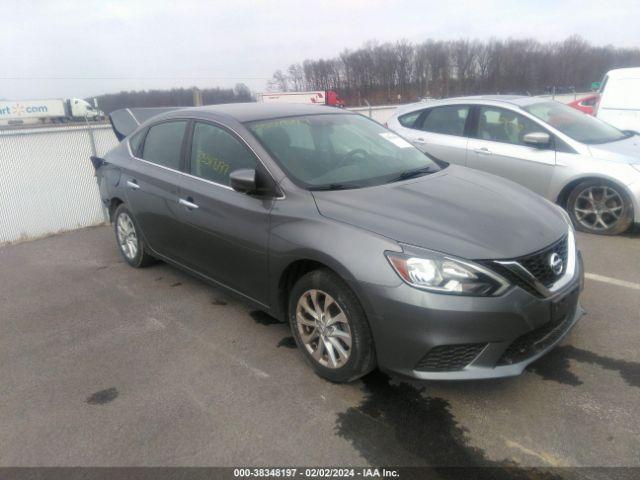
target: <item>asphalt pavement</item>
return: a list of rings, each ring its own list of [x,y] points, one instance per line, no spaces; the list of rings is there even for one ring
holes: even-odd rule
[[[589,274],[581,301],[588,313],[563,343],[516,378],[455,383],[407,381],[376,372],[350,385],[334,385],[315,376],[298,353],[288,327],[178,270],[161,263],[146,269],[130,269],[118,254],[111,227],[101,226],[0,248],[0,466],[263,465],[329,465],[606,466],[640,466],[640,235],[613,238],[578,235]]]

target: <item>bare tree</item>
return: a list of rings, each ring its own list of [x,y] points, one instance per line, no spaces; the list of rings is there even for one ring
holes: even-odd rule
[[[640,65],[640,48],[594,47],[579,37],[572,36],[561,42],[544,43],[531,39],[493,39],[483,42],[464,39],[448,42],[429,39],[416,45],[404,40],[393,43],[367,42],[357,50],[344,50],[337,58],[316,60],[310,59],[290,66],[286,73],[275,71],[270,87],[277,90],[301,89],[324,90],[335,89],[350,104],[395,102],[399,95],[404,102],[426,96],[441,97],[482,93],[506,93],[535,94],[542,93],[554,86],[572,87],[578,90],[588,90],[592,82],[601,79],[606,71],[618,67]]]
[[[282,72],[280,69],[273,73],[272,79],[269,80],[268,85],[269,90],[273,91],[277,91],[286,92],[289,90],[288,85],[289,81],[287,75]]]
[[[301,64],[293,64],[289,66],[287,71],[288,77],[288,83],[293,91],[303,91],[305,88],[305,83],[304,72],[303,68]]]

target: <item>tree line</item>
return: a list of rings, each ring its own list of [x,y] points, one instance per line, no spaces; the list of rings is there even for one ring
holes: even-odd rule
[[[174,88],[167,90],[124,91],[117,93],[101,95],[97,97],[98,107],[107,114],[115,110],[123,108],[157,107],[176,106],[194,106],[194,88]],[[233,88],[208,88],[200,90],[203,105],[253,101],[251,91],[245,84],[239,83]],[[93,99],[87,99],[90,103]]]
[[[483,41],[462,39],[453,41],[429,40],[416,44],[405,40],[389,43],[369,42],[357,50],[345,50],[336,57],[327,59],[308,59],[275,72],[269,83],[269,88],[276,91],[336,90],[349,105],[362,105],[366,101],[375,104],[413,101],[425,97],[438,98],[474,94],[540,94],[557,89],[582,92],[590,90],[592,82],[600,81],[609,69],[640,65],[640,48],[619,48],[612,46],[594,46],[576,35],[559,42],[542,42],[532,39],[494,39]]]

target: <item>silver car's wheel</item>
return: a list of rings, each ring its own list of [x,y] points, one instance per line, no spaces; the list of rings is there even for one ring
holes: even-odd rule
[[[122,212],[117,218],[117,222],[116,227],[118,243],[123,255],[129,260],[133,261],[138,253],[139,247],[139,243],[137,233],[131,217],[126,212]]]
[[[580,224],[590,230],[606,230],[612,228],[620,219],[624,209],[624,203],[620,194],[614,189],[605,185],[599,186],[591,186],[581,191],[578,195],[573,207],[575,216]]]
[[[566,207],[576,229],[585,232],[604,235],[617,235],[627,230],[633,222],[633,203],[623,187],[604,179],[591,179],[578,184],[571,190],[566,203]]]
[[[348,319],[343,310],[333,297],[326,292],[318,289],[311,289],[304,292],[299,298],[296,308],[296,320],[299,336],[306,349],[314,360],[324,367],[332,369],[340,368],[346,364],[351,354],[352,342],[351,330]]]

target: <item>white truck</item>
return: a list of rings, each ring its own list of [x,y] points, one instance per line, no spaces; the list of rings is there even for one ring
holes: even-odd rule
[[[600,98],[597,104],[595,116],[621,130],[640,132],[640,68],[625,68],[608,71],[600,87]]]
[[[38,100],[6,101],[0,100],[0,125],[23,125],[42,123],[52,123],[63,122],[73,120],[83,120],[86,118],[90,120],[98,120],[103,117],[103,113],[95,108],[88,102],[82,99],[74,98],[69,99],[50,99]]]
[[[298,103],[307,104],[328,105],[342,108],[345,106],[344,102],[335,91],[329,90],[325,91],[288,92],[264,93],[258,93],[256,97],[256,102],[273,103]]]

